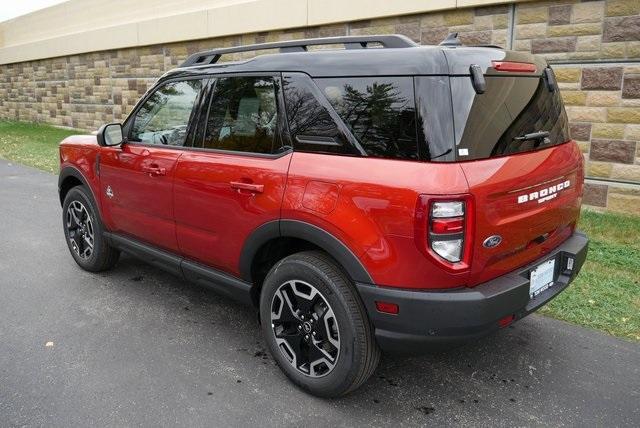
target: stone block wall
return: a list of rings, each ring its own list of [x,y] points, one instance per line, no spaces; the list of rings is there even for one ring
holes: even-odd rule
[[[0,65],[0,119],[42,122],[91,130],[106,122],[123,120],[143,93],[164,72],[177,66],[191,53],[216,47],[313,37],[394,33],[403,34],[422,44],[438,44],[449,32],[458,31],[464,44],[494,44],[510,49],[533,52],[544,56],[553,63],[570,120],[572,137],[578,141],[585,155],[588,177],[584,203],[597,208],[640,214],[640,0],[600,0],[594,1],[562,0],[557,1],[537,1],[453,10],[285,30],[92,53],[5,65]],[[231,60],[251,57],[255,52],[226,58]]]
[[[528,51],[543,55],[550,60],[581,60],[612,59],[616,60],[640,58],[640,3],[636,0],[609,0],[607,1],[562,1],[525,3],[517,6],[516,15],[514,49]]]

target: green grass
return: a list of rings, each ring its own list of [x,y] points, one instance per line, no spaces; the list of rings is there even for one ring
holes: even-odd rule
[[[542,314],[573,323],[601,330],[617,336],[633,340],[640,340],[640,217],[628,216],[610,213],[601,213],[583,210],[579,226],[590,237],[590,246],[587,260],[576,280],[554,300],[540,310]]]
[[[599,213],[591,211],[583,211],[579,226],[591,239],[588,258],[579,275],[572,285],[548,305],[541,309],[540,313],[569,322],[604,331],[617,336],[633,340],[640,340],[640,218],[610,213]],[[55,173],[58,169],[58,143],[67,136],[84,132],[30,123],[0,122],[0,157]]]
[[[35,167],[53,173],[57,173],[59,165],[58,146],[61,140],[70,135],[86,133],[84,131],[63,129],[45,125],[30,123],[0,121],[0,158]]]

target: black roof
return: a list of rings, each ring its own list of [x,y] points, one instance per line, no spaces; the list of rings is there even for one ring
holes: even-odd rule
[[[341,37],[335,38],[312,39],[217,49],[196,53],[189,57],[182,66],[167,73],[163,78],[190,75],[245,72],[304,72],[313,77],[394,75],[469,75],[469,64],[479,64],[486,73],[493,60],[505,60],[538,63],[538,75],[546,65],[545,60],[524,52],[506,51],[495,46],[481,47],[471,47],[449,44],[437,46],[420,46],[403,36],[392,35],[388,36]],[[220,56],[229,53],[253,51],[261,51],[265,49],[280,49],[280,53],[264,54],[245,61],[218,63]],[[307,46],[322,44],[343,44],[346,49],[307,50]],[[382,47],[368,47],[374,42]]]

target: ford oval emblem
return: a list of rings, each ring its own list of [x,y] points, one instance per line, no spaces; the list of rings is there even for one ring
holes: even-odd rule
[[[501,243],[502,239],[500,235],[492,235],[484,240],[483,245],[486,248],[492,248],[497,246]]]

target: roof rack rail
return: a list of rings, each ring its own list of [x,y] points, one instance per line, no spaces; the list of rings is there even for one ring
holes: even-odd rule
[[[478,45],[471,45],[468,47],[476,47],[491,48],[495,48],[503,50],[505,50],[505,48],[501,46],[492,44],[480,44]]]
[[[226,54],[271,49],[279,49],[281,53],[298,52],[304,52],[308,50],[308,46],[339,44],[344,45],[345,49],[360,49],[367,48],[369,44],[379,44],[386,48],[405,48],[419,46],[408,37],[401,35],[372,35],[370,36],[346,36],[306,39],[289,41],[266,43],[215,49],[196,53],[189,56],[184,63],[180,64],[180,68],[201,65],[211,65],[216,63],[222,55]]]
[[[457,32],[453,32],[448,34],[446,38],[438,45],[442,46],[453,47],[464,46],[458,37],[459,33]],[[477,45],[469,45],[469,47],[477,47],[496,48],[506,50],[502,47],[497,45],[491,44],[479,44]]]

